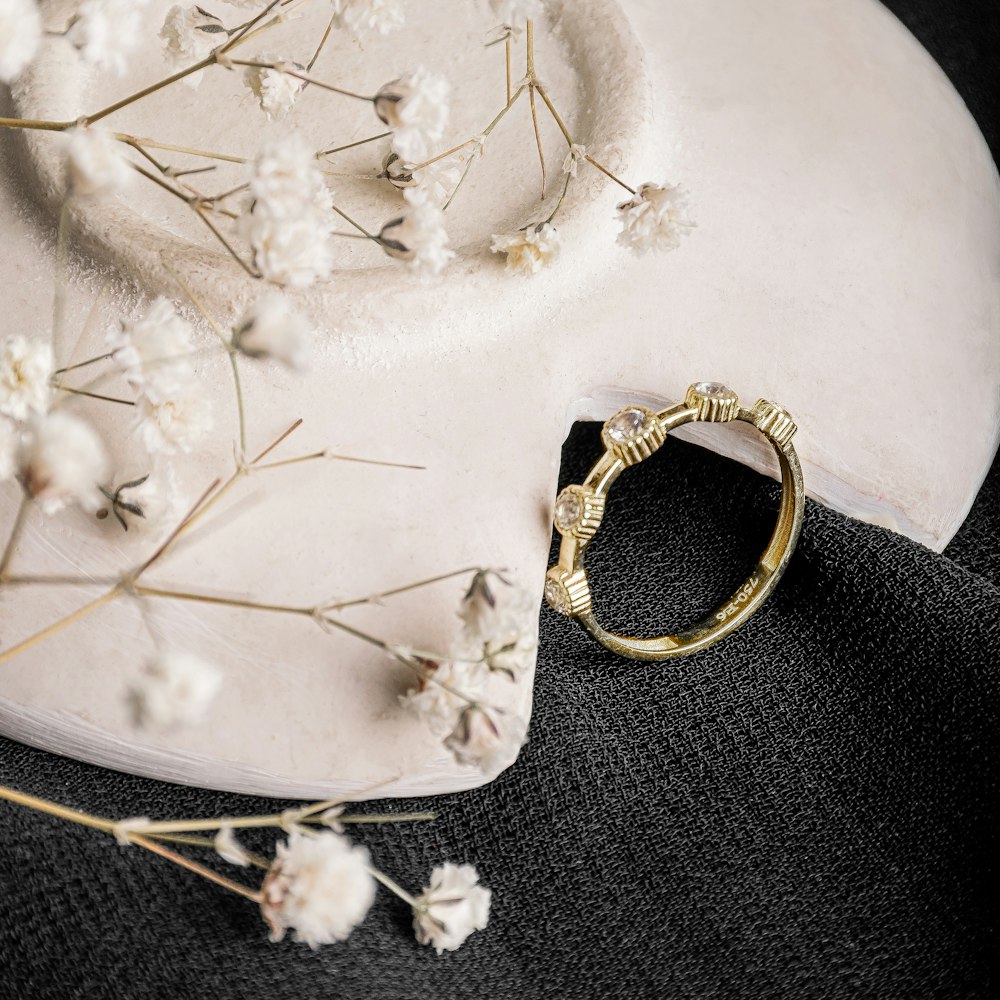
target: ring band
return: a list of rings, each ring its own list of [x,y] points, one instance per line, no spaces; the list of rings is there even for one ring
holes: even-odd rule
[[[698,382],[689,387],[683,402],[657,412],[642,406],[628,406],[610,417],[601,431],[605,450],[582,484],[566,486],[556,498],[554,524],[562,539],[558,562],[546,574],[545,599],[556,612],[579,619],[588,632],[607,648],[623,656],[645,660],[660,660],[687,655],[717,642],[747,621],[762,605],[783,574],[800,534],[804,510],[804,487],[800,463],[791,441],[797,427],[788,412],[776,403],[760,398],[750,410],[742,407],[736,393],[718,382]],[[782,491],[777,523],[768,544],[754,570],[731,598],[706,619],[678,633],[654,638],[637,638],[606,631],[595,619],[584,557],[588,546],[600,526],[609,489],[626,469],[651,456],[664,442],[669,431],[693,421],[719,422],[742,421],[753,425],[772,444],[780,464]]]

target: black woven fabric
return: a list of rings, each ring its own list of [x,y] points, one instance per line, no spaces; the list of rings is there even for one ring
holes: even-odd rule
[[[764,610],[729,640],[676,665],[638,664],[607,655],[572,624],[544,611],[532,736],[517,765],[484,790],[434,800],[441,817],[432,827],[367,829],[362,836],[380,866],[413,888],[443,859],[474,861],[495,893],[491,924],[456,953],[440,957],[413,942],[405,907],[386,893],[348,943],[314,952],[288,941],[273,946],[253,906],[138,850],[83,829],[0,803],[0,999],[157,997],[380,998],[608,998],[989,998],[998,995],[998,722],[1000,718],[1000,464],[996,465],[967,523],[945,555],[810,504],[801,543],[786,577]],[[742,579],[773,525],[777,486],[722,458],[672,440],[662,455],[621,479],[589,561],[602,609],[621,628],[689,621]],[[0,740],[0,782],[109,815],[217,815],[274,810],[273,801],[187,789],[107,772]],[[890,5],[918,30],[980,110],[994,111],[977,80],[1000,42],[998,19],[962,24],[939,15],[958,6],[899,0]],[[564,480],[579,480],[599,448],[595,427],[576,427],[564,453]],[[991,0],[962,6],[985,14]]]

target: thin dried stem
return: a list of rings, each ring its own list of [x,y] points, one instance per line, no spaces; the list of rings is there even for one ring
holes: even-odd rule
[[[270,70],[284,74],[330,92],[367,103],[373,103],[375,97],[368,95],[364,95],[320,81],[309,74],[297,71],[288,64],[253,60],[231,60],[233,65]]]
[[[533,127],[536,144],[541,170],[542,180],[541,199],[544,200],[546,192],[547,175],[546,174],[546,166],[536,107],[535,94],[536,88],[534,84],[529,85],[529,96]]]
[[[385,874],[377,869],[368,867],[369,874],[384,886],[414,909],[419,908],[419,904],[415,898]]]
[[[136,406],[135,401],[105,395],[78,388],[67,386],[57,382],[54,387],[58,390],[66,393],[112,403],[130,406]]]
[[[69,808],[47,800],[15,790],[5,786],[0,786],[0,798],[45,814],[52,815],[64,820],[109,833],[113,832],[115,825],[114,821]]]
[[[58,375],[77,370],[112,358],[115,352],[108,352],[106,353],[66,367],[56,369],[53,374]]]
[[[247,600],[184,591],[142,586],[135,586],[134,593],[138,596],[202,603],[228,607],[311,617],[315,609],[263,603]]]
[[[379,603],[388,598],[463,576],[470,574],[483,572],[482,568],[473,566],[438,575],[400,586],[374,594],[341,602],[328,604],[321,609],[325,611],[339,611],[347,608],[374,603]]]
[[[377,135],[353,142],[321,151],[317,155],[317,157],[331,155],[366,144],[386,138],[392,135],[392,131],[387,131]]]
[[[12,647],[0,653],[0,665],[7,662],[41,642],[91,614],[95,611],[119,597],[124,592],[120,586],[116,586],[106,593]]]
[[[335,12],[330,19],[319,43],[313,55],[307,64],[306,68],[308,72],[312,71],[326,44],[336,23],[338,15]]]
[[[131,842],[174,863],[187,870],[199,875],[211,882],[259,904],[262,900],[262,893],[258,890],[252,890],[196,862],[192,861],[173,851],[161,844],[135,833],[129,833],[128,837]]]
[[[418,465],[376,460],[337,454],[324,450],[306,455],[265,464],[256,464],[255,469],[260,471],[280,468],[309,461],[324,459],[384,467],[418,471],[426,471],[426,467]]]

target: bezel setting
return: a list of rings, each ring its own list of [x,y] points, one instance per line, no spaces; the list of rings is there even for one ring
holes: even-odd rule
[[[567,617],[577,617],[592,611],[592,601],[586,571],[583,569],[568,571],[559,565],[550,568],[546,575],[544,594],[546,602],[553,610]]]
[[[713,422],[728,422],[736,419],[740,409],[739,397],[736,392],[720,382],[700,381],[689,386],[685,396],[685,405],[696,410],[695,420]]]
[[[594,537],[601,523],[605,508],[605,497],[596,493],[591,487],[574,484],[566,487],[559,493],[554,507],[553,522],[556,529],[562,536],[588,541]],[[560,515],[560,507],[573,509],[574,503],[577,511],[572,516]]]
[[[627,466],[631,466],[650,457],[666,440],[666,432],[657,414],[647,407],[636,405],[621,408],[606,421],[602,430],[602,442],[606,450]]]
[[[797,430],[797,426],[794,420],[785,408],[769,400],[761,398],[754,405],[751,411],[751,419],[760,432],[768,436],[783,448],[788,445]]]

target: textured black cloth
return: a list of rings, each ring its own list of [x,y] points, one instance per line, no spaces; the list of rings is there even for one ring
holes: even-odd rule
[[[495,893],[491,924],[456,953],[440,957],[413,942],[405,907],[386,893],[347,943],[313,952],[289,941],[273,946],[253,906],[134,848],[120,848],[99,834],[0,802],[0,999],[214,997],[321,998],[700,998],[986,998],[998,995],[997,815],[1000,621],[1000,463],[958,537],[943,557],[901,537],[809,504],[801,544],[783,582],[763,610],[729,640],[678,664],[643,664],[619,659],[593,644],[577,626],[544,611],[531,740],[515,767],[485,789],[433,801],[442,818],[428,827],[367,829],[361,836],[382,868],[415,889],[440,860],[473,861]],[[639,628],[691,620],[744,578],[773,524],[777,486],[725,459],[671,440],[661,455],[622,478],[611,499],[607,523],[589,558],[598,599],[615,625]],[[215,815],[273,811],[273,801],[182,788],[108,772],[0,740],[0,782],[107,815]],[[980,79],[1000,41],[992,0],[962,5],[896,0],[891,5],[943,61],[994,140],[996,91],[985,92]],[[598,450],[596,427],[579,426],[564,449],[564,480],[579,480]]]

